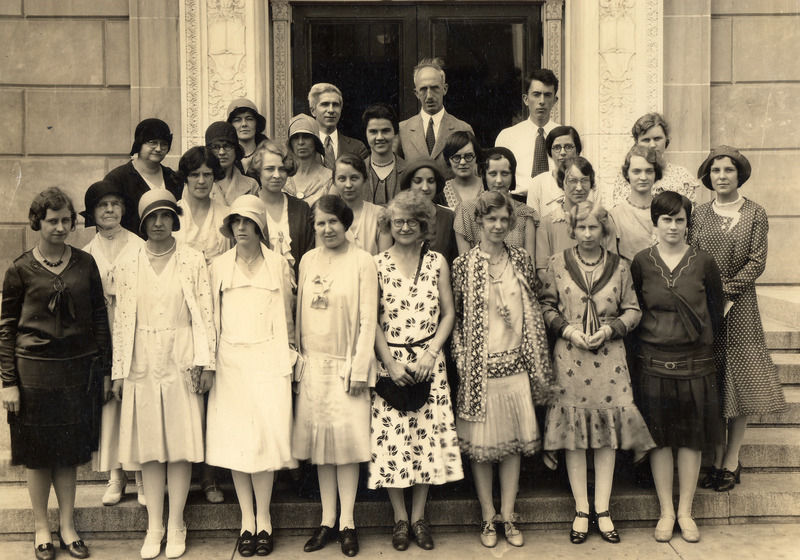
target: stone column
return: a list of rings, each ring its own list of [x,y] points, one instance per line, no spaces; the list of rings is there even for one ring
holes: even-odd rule
[[[563,27],[564,0],[547,0],[544,9],[543,42],[543,61],[542,66],[552,70],[561,84],[563,77],[562,67],[563,63]],[[551,112],[551,118],[554,122],[563,123],[562,116],[562,103],[556,103]]]
[[[291,55],[291,9],[288,0],[274,0],[270,2],[272,15],[271,21],[272,25],[273,81],[272,93],[274,132],[275,140],[284,141],[287,137],[288,125],[292,115],[292,78]]]

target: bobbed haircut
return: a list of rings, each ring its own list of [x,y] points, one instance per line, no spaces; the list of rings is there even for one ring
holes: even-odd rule
[[[77,218],[77,214],[73,203],[70,197],[62,190],[57,185],[44,190],[34,197],[30,207],[28,217],[30,226],[33,231],[41,231],[41,221],[45,219],[48,210],[59,211],[66,207],[70,210],[71,226],[70,231],[74,231]]]
[[[368,127],[370,120],[377,119],[381,119],[390,120],[396,135],[399,131],[399,119],[397,113],[392,106],[385,103],[374,103],[367,108],[362,115],[362,125],[366,131]]]
[[[557,171],[557,183],[560,189],[564,190],[564,184],[565,178],[568,172],[572,167],[576,167],[582,174],[590,178],[590,189],[595,189],[595,172],[590,162],[585,158],[581,156],[575,156],[566,159],[562,162]]]
[[[474,213],[474,217],[477,222],[482,222],[483,218],[494,210],[505,208],[509,215],[509,232],[513,230],[516,226],[517,219],[512,200],[509,196],[502,192],[498,191],[485,191],[478,197]]]
[[[482,150],[476,138],[472,132],[459,130],[452,133],[447,139],[444,147],[443,152],[447,165],[451,167],[450,158],[460,150],[470,144],[472,145],[475,151],[476,161],[480,161]]]
[[[546,136],[545,143],[546,152],[552,159],[552,148],[555,141],[558,137],[569,135],[572,139],[574,144],[575,144],[576,154],[580,155],[582,151],[582,143],[578,132],[573,126],[557,126]]]
[[[336,216],[348,231],[354,220],[354,216],[353,212],[345,203],[342,198],[337,195],[326,194],[319,198],[312,206],[312,219],[316,220],[316,214],[319,212],[330,214]]]
[[[210,149],[204,146],[196,146],[188,150],[181,156],[178,166],[178,175],[183,183],[187,183],[189,174],[195,171],[205,165],[212,171],[214,180],[218,181],[224,178],[225,172],[222,168],[217,155]]]
[[[655,180],[658,181],[663,177],[664,162],[661,156],[657,150],[640,145],[635,144],[627,153],[623,164],[621,168],[623,176],[626,182],[630,183],[630,179],[628,175],[632,157],[636,156],[641,157],[653,166],[655,171]]]
[[[660,113],[654,112],[650,112],[637,119],[632,128],[631,133],[635,142],[638,142],[639,137],[647,132],[652,128],[656,126],[661,126],[664,132],[666,139],[665,148],[669,146],[671,135],[671,127],[664,117]]]
[[[692,211],[692,203],[688,198],[674,191],[663,191],[654,197],[650,207],[651,219],[654,226],[656,226],[660,217],[663,215],[674,216],[680,213],[681,208],[686,214],[687,224],[690,223]]]
[[[339,165],[348,165],[354,168],[361,175],[363,180],[367,180],[368,176],[365,161],[356,155],[351,153],[346,153],[341,155],[335,160],[334,167],[331,173],[335,181],[336,171]]]
[[[524,93],[527,95],[533,81],[539,81],[548,86],[554,87],[554,94],[558,94],[559,80],[551,70],[546,68],[540,68],[533,71],[524,78]]]
[[[261,186],[261,181],[260,176],[265,156],[269,153],[279,156],[287,172],[287,176],[293,176],[296,172],[295,160],[292,152],[284,144],[280,144],[271,140],[265,140],[260,143],[252,157],[250,165],[246,175],[256,180]]]
[[[478,166],[478,172],[483,181],[484,189],[489,190],[486,175],[490,161],[498,161],[504,159],[508,160],[509,163],[512,180],[509,190],[514,191],[516,187],[516,177],[517,161],[512,151],[504,147],[494,147],[482,151],[481,160]]]
[[[609,221],[609,216],[608,212],[599,201],[591,201],[585,200],[572,207],[569,213],[569,220],[568,231],[570,238],[575,239],[575,234],[574,230],[578,223],[592,216],[594,216],[600,225],[604,237],[608,235],[610,230]]]
[[[433,203],[421,194],[415,191],[406,190],[397,194],[381,211],[378,221],[378,226],[383,233],[390,233],[391,229],[390,221],[395,212],[405,212],[412,218],[417,220],[420,225],[420,231],[424,238],[428,238],[433,229],[432,225],[434,224],[436,211]]]

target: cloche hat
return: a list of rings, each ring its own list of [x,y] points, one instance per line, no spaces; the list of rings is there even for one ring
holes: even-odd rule
[[[737,188],[741,187],[751,176],[751,167],[750,163],[746,157],[740,153],[737,149],[727,145],[720,145],[713,149],[705,160],[698,169],[697,176],[708,190],[713,190],[710,180],[709,171],[710,165],[716,158],[725,156],[729,157],[738,164],[738,184]]]

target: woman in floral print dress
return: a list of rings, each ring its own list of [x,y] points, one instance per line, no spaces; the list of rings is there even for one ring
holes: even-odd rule
[[[426,237],[432,228],[434,212],[433,204],[416,191],[403,191],[391,201],[382,214],[379,223],[382,230],[391,233],[396,242],[391,248],[375,257],[380,295],[379,312],[380,327],[376,334],[376,352],[379,358],[381,375],[388,375],[398,387],[421,381],[431,381],[431,390],[426,403],[416,411],[401,411],[394,408],[375,391],[372,400],[372,453],[369,478],[369,488],[387,488],[395,518],[392,542],[396,550],[406,550],[411,532],[421,548],[428,550],[434,548],[430,530],[423,517],[430,484],[440,484],[461,479],[463,474],[442,348],[452,330],[454,311],[448,264],[440,253],[428,250]],[[403,488],[413,487],[411,525],[406,511]]]

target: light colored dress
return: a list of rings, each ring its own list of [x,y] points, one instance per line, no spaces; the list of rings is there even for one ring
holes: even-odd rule
[[[426,404],[416,411],[397,411],[376,392],[372,394],[372,452],[368,484],[371,489],[387,487],[404,488],[419,484],[442,484],[464,478],[445,365],[444,353],[440,351],[435,364],[430,395]],[[375,256],[380,290],[379,323],[389,344],[408,344],[434,336],[438,328],[440,308],[438,285],[443,255],[429,250],[424,257],[417,280],[402,276],[388,251]],[[390,346],[394,359],[402,364],[415,364],[418,359],[402,346]],[[428,348],[428,342],[412,346],[418,357]],[[389,375],[383,364],[379,362],[380,375]]]
[[[141,464],[149,461],[168,462],[186,461],[202,462],[204,458],[202,395],[191,392],[187,383],[185,372],[194,365],[195,356],[191,317],[179,278],[177,255],[173,255],[160,275],[155,273],[144,251],[140,249],[136,263],[138,268],[136,294],[136,322],[131,366],[124,383],[119,439],[120,459],[126,470],[141,470]]]
[[[295,267],[296,263],[291,251],[291,245],[292,239],[290,233],[288,202],[288,196],[284,192],[283,210],[279,221],[274,220],[268,211],[265,212],[267,223],[267,228],[269,235],[269,242],[274,251],[284,256],[289,262],[292,267]]]
[[[540,227],[537,228],[536,233],[535,267],[537,271],[547,268],[550,257],[576,245],[576,240],[570,237],[569,230],[569,217],[562,204],[557,205],[541,221]],[[617,236],[613,220],[608,221],[608,233],[600,242],[607,251],[616,252],[616,240]]]
[[[211,199],[216,201],[225,206],[229,206],[239,197],[245,194],[251,194],[255,195],[259,192],[260,187],[257,181],[251,177],[243,175],[236,166],[234,166],[232,177],[226,189],[223,190],[222,186],[218,182],[214,182],[210,195]]]
[[[288,177],[287,181],[284,187],[286,193],[304,201],[311,206],[322,196],[327,194],[333,182],[331,170],[323,167],[316,176],[312,178],[308,184],[301,190],[296,186],[294,176]]]
[[[346,251],[333,257],[330,262],[322,247],[311,250],[301,260],[298,285],[298,317],[299,349],[305,364],[298,381],[292,448],[294,458],[302,460],[310,459],[312,464],[349,464],[370,460],[370,397],[368,389],[356,397],[346,392],[354,380],[374,387],[375,377],[374,337],[377,326],[378,296],[377,274],[372,256],[350,243]]]
[[[475,212],[478,198],[464,202],[456,207],[453,226],[456,233],[460,234],[473,248],[481,242],[481,232],[480,225],[475,218]],[[533,218],[535,228],[539,226],[539,218],[535,211],[525,204],[512,199],[516,220],[515,228],[509,232],[505,240],[508,245],[524,248],[525,237],[528,217]]]
[[[365,201],[359,216],[348,229],[346,233],[346,238],[360,248],[374,256],[378,253],[378,240],[379,236],[378,219],[382,211],[382,207]],[[320,240],[317,245],[322,245]]]
[[[292,456],[291,444],[292,416],[290,342],[294,343],[292,276],[287,260],[264,247],[262,253],[265,259],[252,278],[248,278],[236,263],[236,249],[229,251],[211,265],[211,282],[215,296],[215,314],[218,330],[217,367],[214,386],[209,393],[206,440],[206,463],[248,473],[254,473],[295,467],[297,463]]]
[[[142,239],[128,230],[123,229],[111,238],[103,237],[99,232],[83,249],[93,256],[98,267],[100,273],[109,321],[109,325],[113,332],[114,315],[116,306],[116,283],[115,279],[117,264],[135,259],[139,249],[145,244]],[[111,399],[102,408],[100,439],[98,451],[92,454],[92,469],[99,472],[107,471],[120,468],[118,441],[120,425],[120,414],[121,404],[115,399]]]
[[[638,208],[634,206],[627,199],[610,209],[609,213],[613,221],[618,241],[618,250],[620,255],[631,261],[638,252],[656,244],[658,240],[652,220],[650,208]]]
[[[172,234],[178,242],[184,243],[203,254],[208,265],[214,258],[231,248],[232,244],[231,239],[223,236],[219,229],[223,225],[223,221],[229,211],[229,207],[218,200],[212,200],[211,205],[205,219],[199,226],[195,221],[188,204],[182,198],[177,205],[183,209],[183,214],[180,219],[180,229]]]

